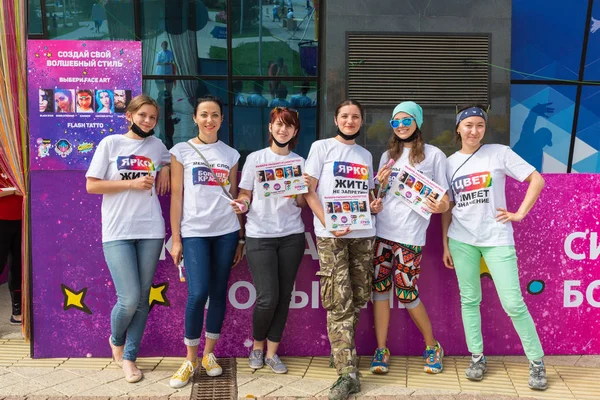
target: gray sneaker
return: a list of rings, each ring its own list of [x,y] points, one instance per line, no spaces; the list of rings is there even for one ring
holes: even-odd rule
[[[473,361],[472,357],[470,361],[470,366],[465,370],[465,374],[468,379],[471,380],[479,381],[483,379],[483,375],[487,372],[487,361],[485,356],[482,356],[477,362]]]
[[[348,373],[341,375],[331,388],[328,397],[329,400],[345,400],[352,394],[360,392],[360,382],[357,375],[356,379],[351,377]]]
[[[537,390],[546,390],[548,386],[546,375],[546,371],[545,366],[543,360],[540,364],[530,361],[529,366],[529,378],[528,385],[530,389]]]
[[[268,365],[272,370],[274,372],[278,374],[284,374],[288,372],[288,370],[284,363],[281,361],[277,354],[276,354],[271,358],[267,358],[265,357],[264,361],[266,365]]]
[[[253,369],[259,369],[263,367],[264,365],[264,360],[263,351],[259,349],[255,349],[250,353],[249,360],[249,367]]]

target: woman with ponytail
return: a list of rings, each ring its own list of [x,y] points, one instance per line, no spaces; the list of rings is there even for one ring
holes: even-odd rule
[[[86,190],[92,194],[102,194],[102,244],[105,257],[117,294],[118,300],[111,313],[111,333],[109,340],[114,362],[123,368],[127,382],[133,383],[142,379],[143,375],[135,363],[148,316],[150,289],[165,237],[165,226],[157,194],[165,194],[170,188],[170,176],[169,171],[170,155],[164,144],[153,135],[158,118],[159,107],[153,98],[143,95],[134,98],[127,107],[125,116],[131,126],[125,134],[107,136],[99,143],[86,175]]]
[[[404,166],[409,165],[442,187],[447,189],[446,176],[446,158],[443,152],[435,147],[424,143],[421,131],[423,120],[422,108],[418,104],[409,101],[398,104],[393,111],[390,123],[393,132],[388,145],[388,149],[382,156],[377,177],[380,184],[379,195],[383,200],[383,209],[378,217],[375,247],[373,289],[374,319],[378,347],[375,352],[370,369],[372,373],[379,374],[387,373],[390,353],[386,345],[390,315],[389,299],[392,288],[394,297],[403,304],[423,336],[426,348],[424,354],[425,363],[424,372],[435,374],[443,371],[443,349],[434,337],[431,323],[424,305],[421,301],[417,285],[420,274],[420,264],[429,220],[418,214],[396,196],[386,194],[392,183]],[[439,201],[430,195],[424,203],[432,213],[442,213],[448,209],[449,205],[448,195],[446,193]]]

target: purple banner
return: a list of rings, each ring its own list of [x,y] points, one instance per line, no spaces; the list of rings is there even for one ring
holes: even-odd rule
[[[28,89],[30,128],[31,170],[87,170],[90,161],[97,144],[104,136],[120,132],[127,126],[124,111],[131,98],[141,93],[141,42],[109,41],[28,40]]]
[[[34,357],[109,357],[110,311],[116,300],[115,292],[102,252],[100,218],[100,196],[86,195],[84,171],[33,171],[32,176]],[[597,258],[600,253],[597,234],[599,209],[596,199],[600,184],[596,175],[560,174],[545,176],[547,183],[537,204],[523,222],[514,224],[523,296],[536,323],[546,354],[598,354],[600,322],[600,267]],[[421,265],[420,294],[431,319],[435,335],[449,355],[467,355],[461,319],[458,287],[454,272],[445,268],[442,262],[440,217],[433,216]],[[279,353],[283,355],[322,356],[329,354],[325,313],[320,304],[315,239],[312,233],[312,215],[307,208],[303,213],[307,228],[306,252],[297,280],[289,317]],[[165,249],[165,259],[159,263],[152,291],[150,316],[141,347],[141,356],[183,356],[184,311],[187,293],[186,283],[179,282],[177,271]],[[216,352],[218,356],[248,356],[251,344],[251,314],[256,296],[245,260],[231,274],[226,318]],[[509,319],[503,310],[492,282],[482,265],[482,319],[486,354],[523,354],[523,349]],[[421,355],[424,346],[421,335],[406,312],[394,300],[388,344],[393,355]],[[371,303],[362,312],[356,340],[359,355],[371,355],[376,346]],[[527,187],[509,179],[507,186],[509,209],[517,209]],[[168,228],[168,196],[161,199]]]

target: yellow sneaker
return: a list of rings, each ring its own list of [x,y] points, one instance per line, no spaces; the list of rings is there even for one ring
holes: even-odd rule
[[[180,388],[185,386],[193,375],[196,369],[198,368],[199,364],[198,360],[194,363],[186,359],[178,370],[172,377],[169,383],[172,388]]]
[[[217,360],[214,355],[213,353],[209,353],[202,358],[202,365],[206,371],[207,375],[213,377],[218,376],[222,374],[222,369],[217,362]]]

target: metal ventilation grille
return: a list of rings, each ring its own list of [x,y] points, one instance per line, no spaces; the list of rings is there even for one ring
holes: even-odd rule
[[[490,37],[486,35],[421,35],[389,34],[355,34],[349,33],[347,37],[348,45],[348,96],[366,105],[396,105],[399,101],[412,100],[422,105],[433,106],[452,106],[472,103],[489,104],[490,58]]]

